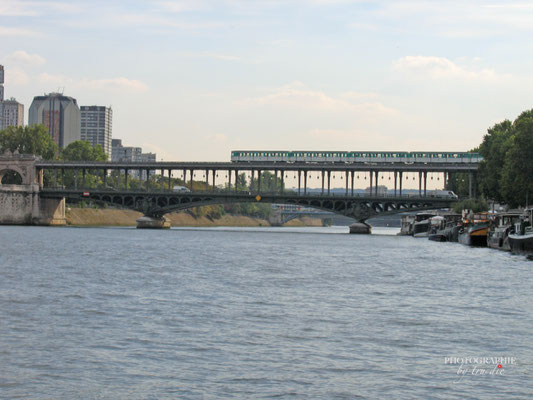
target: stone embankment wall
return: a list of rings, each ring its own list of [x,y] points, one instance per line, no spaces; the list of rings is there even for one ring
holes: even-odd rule
[[[142,216],[142,214],[131,210],[111,209],[77,208],[67,208],[66,214],[67,224],[79,226],[136,226],[136,220]],[[187,213],[181,212],[168,214],[166,216],[170,221],[172,227],[186,226],[197,227],[222,226],[271,226],[265,219],[242,216],[224,215],[220,219],[212,220],[205,217],[195,218]],[[284,226],[321,226],[321,221],[317,219],[304,218],[303,220],[292,220]]]

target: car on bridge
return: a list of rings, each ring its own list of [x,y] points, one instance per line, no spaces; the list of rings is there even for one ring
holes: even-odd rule
[[[433,190],[428,193],[428,196],[431,197],[449,198],[458,199],[458,197],[453,191],[445,190]]]
[[[174,186],[173,188],[173,192],[175,192],[186,193],[191,192],[187,187],[181,186]]]

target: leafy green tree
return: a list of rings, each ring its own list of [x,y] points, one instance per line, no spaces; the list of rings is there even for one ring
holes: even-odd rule
[[[488,129],[488,133],[484,137],[479,149],[480,154],[485,158],[480,164],[478,172],[479,186],[482,194],[489,198],[500,202],[504,200],[501,188],[502,172],[507,153],[511,147],[514,130],[513,124],[508,119]]]
[[[32,126],[20,127],[9,127],[4,130],[0,131],[0,150],[2,153],[6,150],[10,150],[12,152],[17,151],[22,154],[33,154],[42,157],[47,160],[51,160],[57,157],[58,151],[58,147],[54,141],[53,141],[44,125],[30,125]]]
[[[97,145],[93,147],[89,142],[80,140],[72,143],[67,146],[62,152],[61,156],[64,160],[69,161],[107,161],[107,156],[102,146],[101,145]]]
[[[61,153],[61,158],[66,161],[107,161],[107,156],[101,145],[92,146],[89,142],[83,141],[75,141],[67,146]],[[101,186],[103,183],[103,171],[99,170],[85,170],[85,178],[82,171],[66,170],[64,176],[64,181],[62,184],[67,187],[77,187],[93,188]]]
[[[456,213],[460,213],[464,210],[471,210],[475,213],[485,211],[487,211],[489,207],[488,203],[483,199],[466,199],[462,201],[454,204],[453,208]]]
[[[512,207],[523,206],[527,203],[531,204],[530,196],[533,196],[533,109],[524,112],[514,121],[513,125],[514,135],[510,142],[509,149],[506,153],[500,180],[502,195],[507,204]]]

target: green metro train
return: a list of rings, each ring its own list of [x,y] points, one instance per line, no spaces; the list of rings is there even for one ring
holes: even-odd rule
[[[479,153],[459,152],[387,152],[363,151],[359,152],[327,151],[276,151],[236,150],[231,152],[231,162],[283,162],[292,163],[296,162],[317,163],[427,163],[479,163],[483,159]]]

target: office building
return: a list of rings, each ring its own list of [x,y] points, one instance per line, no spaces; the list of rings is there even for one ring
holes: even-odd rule
[[[142,148],[138,147],[122,146],[122,139],[112,139],[112,156],[111,160],[114,162],[156,162],[156,153],[142,153]],[[146,179],[146,171],[131,170],[129,172],[132,177],[139,179]],[[156,170],[150,170],[150,175],[154,175]]]
[[[1,103],[4,99],[4,69],[3,65],[0,65],[0,101]]]
[[[4,91],[4,85],[3,87],[4,81],[4,69],[3,65],[0,65],[0,130],[4,129],[3,126],[3,111]]]
[[[122,139],[112,139],[112,155],[111,160],[114,162],[138,162],[142,161],[141,157],[142,153],[142,149],[139,147],[122,146]]]
[[[24,106],[13,98],[3,101],[1,108],[2,116],[0,126],[0,130],[5,129],[10,126],[18,127],[20,126],[24,126]]]
[[[81,127],[80,118],[81,120],[80,111],[76,99],[64,95],[60,93],[51,93],[46,95],[34,97],[33,101],[30,107],[28,125],[39,124],[43,124],[47,128],[50,135],[54,141],[59,147],[64,148],[73,142],[81,139],[81,135],[80,131]]]
[[[156,154],[154,153],[142,153],[141,156],[141,161],[144,162],[156,162]]]
[[[102,146],[109,159],[112,159],[112,110],[110,107],[100,106],[80,106],[81,124],[81,129],[80,133],[81,139],[90,142],[93,147],[98,144]]]
[[[0,64],[0,130],[6,129],[7,127],[12,126],[18,127],[24,125],[24,106],[16,101],[16,99],[12,98],[5,100],[4,83],[4,67]]]

